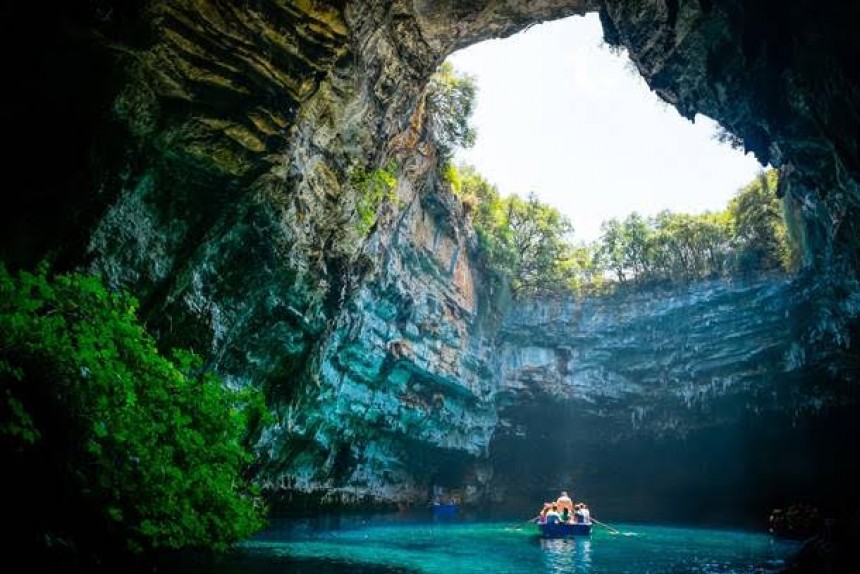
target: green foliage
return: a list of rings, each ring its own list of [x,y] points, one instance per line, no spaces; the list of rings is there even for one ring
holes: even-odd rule
[[[245,446],[249,416],[259,419],[264,406],[259,392],[228,390],[193,354],[179,350],[170,358],[163,357],[136,317],[136,300],[125,294],[108,292],[97,278],[77,273],[50,277],[45,265],[34,274],[21,272],[13,276],[0,264],[0,435],[6,480],[16,485],[16,494],[29,502],[19,517],[7,513],[7,521],[19,521],[22,530],[31,529],[93,553],[121,549],[130,553],[191,547],[220,550],[262,528],[264,510],[256,490],[241,476],[252,458]]]
[[[797,243],[790,240],[784,215],[783,203],[774,195],[778,184],[778,175],[776,170],[760,173],[758,178],[743,188],[731,201],[728,208],[734,221],[737,244],[737,267],[742,270],[773,269],[787,269],[795,267],[799,258]]]
[[[602,292],[613,284],[680,283],[759,272],[796,269],[799,259],[798,232],[792,233],[783,214],[785,203],[776,198],[777,171],[771,169],[738,192],[726,210],[693,215],[663,212],[650,219],[634,212],[623,220],[614,219],[604,222],[600,239],[589,245],[571,243],[571,224],[555,209],[538,201],[533,195],[524,200],[516,196],[504,198],[471,167],[447,165],[443,175],[464,204],[473,205],[473,225],[478,239],[479,255],[486,268],[505,280],[516,295],[570,291]]]
[[[427,127],[438,148],[442,164],[449,160],[457,147],[470,147],[474,144],[476,132],[469,122],[474,109],[477,88],[473,77],[456,72],[450,62],[444,62],[431,78],[425,92],[427,116]]]
[[[506,281],[516,295],[555,292],[562,290],[571,280],[577,260],[569,240],[572,230],[571,223],[554,208],[539,201],[533,193],[524,199],[514,195],[504,198],[471,167],[456,168],[448,165],[445,178],[458,184],[452,186],[464,203],[474,205],[473,225],[478,239],[479,253],[485,268],[493,271]]]
[[[611,220],[604,223],[597,250],[599,266],[611,273],[619,284],[631,282],[644,283],[658,281],[687,282],[708,278],[777,270],[790,270],[796,267],[798,249],[787,231],[782,206],[774,192],[777,182],[777,171],[771,170],[740,190],[723,212],[709,212],[697,215],[677,214],[665,211],[652,218],[646,219],[635,213],[623,221]]]
[[[356,212],[358,219],[356,226],[356,230],[361,237],[365,237],[371,230],[376,220],[378,210],[383,201],[394,201],[396,197],[395,190],[397,182],[396,172],[398,168],[392,159],[384,166],[371,171],[361,168],[353,169],[349,177],[350,186],[357,192],[356,201]]]
[[[488,183],[471,166],[460,170],[461,192],[462,201],[476,205],[473,221],[473,225],[478,241],[480,255],[485,268],[493,270],[510,281],[515,265],[514,259],[512,231],[508,223],[507,202],[501,197],[496,188]]]
[[[599,255],[596,244],[589,244],[581,243],[570,247],[567,258],[561,263],[561,273],[565,276],[565,280],[561,287],[567,291],[579,293],[599,294],[605,292],[610,286],[605,271],[598,266]]]
[[[463,193],[463,179],[460,171],[456,166],[449,162],[447,162],[442,169],[442,175],[444,180],[449,183],[454,194],[461,197]]]
[[[569,257],[569,241],[573,231],[571,223],[556,209],[539,201],[534,194],[530,194],[525,201],[514,195],[506,199],[506,204],[511,252],[512,270],[512,287],[515,294],[529,293],[534,294],[558,291],[565,284],[564,263]]]
[[[713,278],[725,275],[727,270],[726,261],[730,257],[731,241],[731,231],[730,220],[725,212],[716,213],[708,212],[698,215],[676,214],[665,211],[649,221],[644,233],[649,247],[646,256],[648,263],[647,268],[633,270],[632,276],[640,282],[659,281],[689,282],[707,278]]]

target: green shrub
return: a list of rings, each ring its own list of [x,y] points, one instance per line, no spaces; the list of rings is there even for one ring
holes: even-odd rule
[[[125,294],[108,292],[97,278],[81,274],[50,275],[44,265],[35,273],[10,274],[0,263],[0,442],[7,484],[12,483],[12,495],[28,502],[23,509],[7,513],[7,521],[19,524],[21,541],[59,541],[79,554],[138,553],[162,549],[192,548],[222,550],[262,527],[265,510],[254,488],[241,476],[251,459],[242,442],[247,439],[247,416],[259,416],[262,398],[259,392],[228,390],[193,354],[177,350],[170,359],[162,356],[136,316],[136,300]]]
[[[393,160],[384,166],[368,172],[365,168],[357,168],[352,170],[349,176],[350,185],[357,193],[356,199],[357,229],[358,234],[362,237],[367,235],[375,222],[379,207],[383,201],[394,201],[396,197],[395,190],[397,179],[396,175],[397,167]]]

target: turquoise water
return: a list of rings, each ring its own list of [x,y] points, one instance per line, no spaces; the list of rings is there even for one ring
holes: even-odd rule
[[[635,524],[611,524],[622,534],[616,534],[596,525],[591,536],[569,540],[545,540],[537,536],[536,525],[505,522],[453,521],[446,523],[384,519],[319,519],[308,521],[275,521],[271,529],[244,543],[239,554],[212,563],[182,566],[181,571],[217,574],[269,574],[290,572],[383,574],[411,572],[427,574],[612,573],[684,573],[715,574],[776,572],[799,547],[796,543],[772,540],[767,534],[730,530],[704,529]]]

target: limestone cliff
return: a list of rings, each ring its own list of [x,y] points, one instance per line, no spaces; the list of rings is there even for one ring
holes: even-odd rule
[[[491,448],[503,479],[496,482],[506,500],[533,499],[550,484],[575,484],[609,511],[646,520],[659,516],[676,519],[671,510],[685,512],[685,519],[726,520],[739,512],[766,514],[768,505],[793,496],[820,497],[815,480],[823,480],[844,494],[853,478],[837,475],[849,469],[859,426],[848,421],[859,399],[849,357],[833,349],[819,348],[817,357],[805,354],[797,340],[821,321],[809,301],[808,284],[801,278],[765,277],[753,280],[705,282],[679,289],[639,291],[595,298],[525,301],[514,305],[497,337],[500,350],[498,405],[500,419]],[[734,498],[740,506],[726,506],[725,500]],[[816,450],[828,442],[827,452]]]
[[[619,432],[635,433],[644,426],[656,433],[682,434],[693,428],[720,424],[740,417],[736,409],[758,412],[772,410],[798,413],[825,405],[829,395],[801,388],[809,381],[794,376],[806,366],[797,342],[798,334],[808,329],[811,320],[799,304],[802,281],[773,277],[755,280],[703,282],[674,290],[651,290],[582,299],[545,300],[517,303],[507,316],[499,337],[501,356],[500,391],[515,406],[538,394],[569,403],[582,414],[612,419]],[[815,358],[815,363],[827,362],[835,370],[838,361],[833,355]]]
[[[8,77],[21,80],[3,91],[2,119],[17,143],[4,159],[10,181],[27,182],[17,205],[3,210],[2,257],[14,265],[29,265],[49,253],[60,267],[84,266],[139,297],[148,323],[165,346],[184,345],[204,353],[229,384],[265,387],[277,420],[260,445],[259,479],[274,494],[391,502],[423,500],[430,482],[469,487],[474,500],[498,494],[498,468],[515,468],[516,437],[530,421],[512,418],[512,403],[525,407],[536,396],[601,420],[592,437],[651,437],[672,431],[697,433],[710,424],[727,429],[756,409],[779,405],[783,370],[827,375],[821,361],[839,366],[841,381],[855,369],[849,345],[857,309],[858,92],[857,9],[844,2],[636,1],[541,0],[537,1],[263,0],[249,3],[170,0],[119,2],[101,0],[45,12],[23,2],[3,7],[2,53]],[[648,296],[613,302],[540,303],[531,311],[517,306],[497,330],[504,308],[486,290],[470,256],[470,235],[462,213],[437,180],[435,152],[422,127],[421,92],[431,73],[450,51],[487,38],[512,34],[538,21],[599,10],[608,41],[624,46],[652,89],[690,118],[698,111],[719,120],[763,161],[785,168],[781,193],[790,194],[803,219],[808,280],[796,285],[707,286],[685,295]],[[397,196],[381,203],[369,231],[359,226],[361,191],[350,176],[395,162]],[[792,390],[781,415],[829,401],[829,390],[794,396]],[[551,322],[535,321],[535,309],[553,313]]]
[[[478,293],[461,206],[450,194],[439,193],[435,162],[424,159],[409,164],[396,190],[400,207],[385,230],[378,230],[364,244],[360,257],[366,264],[360,282],[348,292],[309,362],[308,375],[313,382],[282,408],[280,422],[266,433],[261,478],[272,493],[317,492],[324,502],[425,501],[429,483],[445,472],[460,478],[463,468],[484,457],[495,426],[494,383],[491,377],[490,345],[478,319],[480,308],[489,302]]]

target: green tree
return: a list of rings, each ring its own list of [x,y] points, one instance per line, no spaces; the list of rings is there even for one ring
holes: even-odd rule
[[[76,548],[78,555],[140,552],[177,548],[224,549],[263,526],[264,508],[254,488],[242,475],[252,458],[244,445],[250,439],[248,421],[265,411],[259,392],[230,392],[193,354],[177,350],[170,359],[162,356],[136,317],[136,300],[125,294],[108,292],[97,278],[80,274],[50,276],[45,265],[34,274],[21,272],[13,276],[0,264],[0,443],[8,494],[27,501],[26,507],[4,504],[7,522],[15,524],[22,547],[33,541],[61,541],[63,546]]]
[[[510,286],[515,295],[560,291],[582,283],[582,278],[590,275],[592,255],[585,246],[575,250],[570,240],[573,230],[570,221],[556,209],[539,201],[533,193],[524,200],[518,196],[501,197],[496,187],[490,184],[470,166],[448,166],[446,178],[463,203],[469,205],[474,230],[478,240],[478,257],[485,271],[495,274]]]
[[[783,215],[783,206],[775,193],[778,182],[778,172],[774,168],[766,172],[761,172],[755,180],[740,190],[736,196],[730,201],[729,210],[734,221],[734,232],[737,244],[737,266],[740,271],[769,270],[789,267],[796,258],[792,253],[793,248],[790,244]]]
[[[445,178],[464,203],[469,205],[484,267],[504,278],[517,295],[565,291],[603,291],[609,282],[618,285],[642,285],[655,282],[689,282],[741,273],[793,268],[799,259],[799,233],[788,234],[783,213],[786,203],[781,204],[772,192],[776,186],[776,172],[769,172],[742,189],[724,211],[696,214],[662,212],[650,219],[634,212],[622,220],[612,219],[602,223],[600,240],[590,245],[573,245],[571,224],[554,207],[540,203],[533,194],[524,200],[516,196],[504,198],[470,166],[456,168],[450,164],[445,170]]]
[[[476,133],[470,121],[474,108],[477,89],[473,77],[457,72],[450,62],[444,62],[430,80],[425,92],[427,127],[438,148],[442,166],[448,161],[458,147],[468,148],[474,145]]]
[[[514,272],[516,257],[514,251],[513,232],[509,225],[507,203],[501,196],[496,187],[487,182],[472,166],[464,166],[458,169],[450,165],[449,170],[453,170],[454,176],[459,183],[459,196],[472,213],[472,222],[478,241],[478,254],[485,271],[495,273],[509,282]]]
[[[622,230],[626,247],[624,255],[624,266],[630,269],[635,277],[641,279],[647,279],[651,272],[651,260],[652,236],[653,232],[647,220],[634,211],[624,221]]]
[[[626,240],[622,223],[616,219],[612,219],[601,223],[601,234],[597,251],[599,265],[603,268],[613,273],[618,283],[625,284],[627,280],[627,274],[625,262],[625,256],[627,249]]]
[[[569,220],[556,209],[539,201],[534,193],[530,193],[525,201],[514,195],[507,199],[507,222],[511,235],[513,266],[512,286],[515,294],[532,294],[559,291],[566,283],[563,271],[563,263],[569,258],[570,246],[570,237],[574,230]]]
[[[583,292],[598,293],[603,291],[607,285],[606,279],[598,264],[599,258],[599,249],[596,243],[589,244],[585,243],[569,245],[566,258],[562,259],[558,267],[559,273],[564,278],[562,288],[570,292]]]
[[[475,217],[482,218],[484,222],[491,214],[501,210],[502,200],[497,188],[485,180],[472,165],[462,165],[456,168],[452,163],[446,170],[448,181],[452,183],[452,188],[462,201],[478,206],[472,210],[478,212]]]
[[[732,247],[732,223],[730,213],[725,210],[721,212],[706,212],[699,217],[699,248],[703,253],[704,272],[707,276],[714,277],[730,274],[730,262]]]
[[[726,274],[731,245],[731,233],[730,217],[726,212],[716,213],[708,212],[696,215],[679,214],[663,211],[655,217],[646,219],[635,212],[622,221],[615,219],[605,222],[602,226],[602,234],[597,247],[599,265],[614,275],[619,284],[633,283],[642,284],[657,281],[676,281],[687,282],[709,277],[717,277]]]

